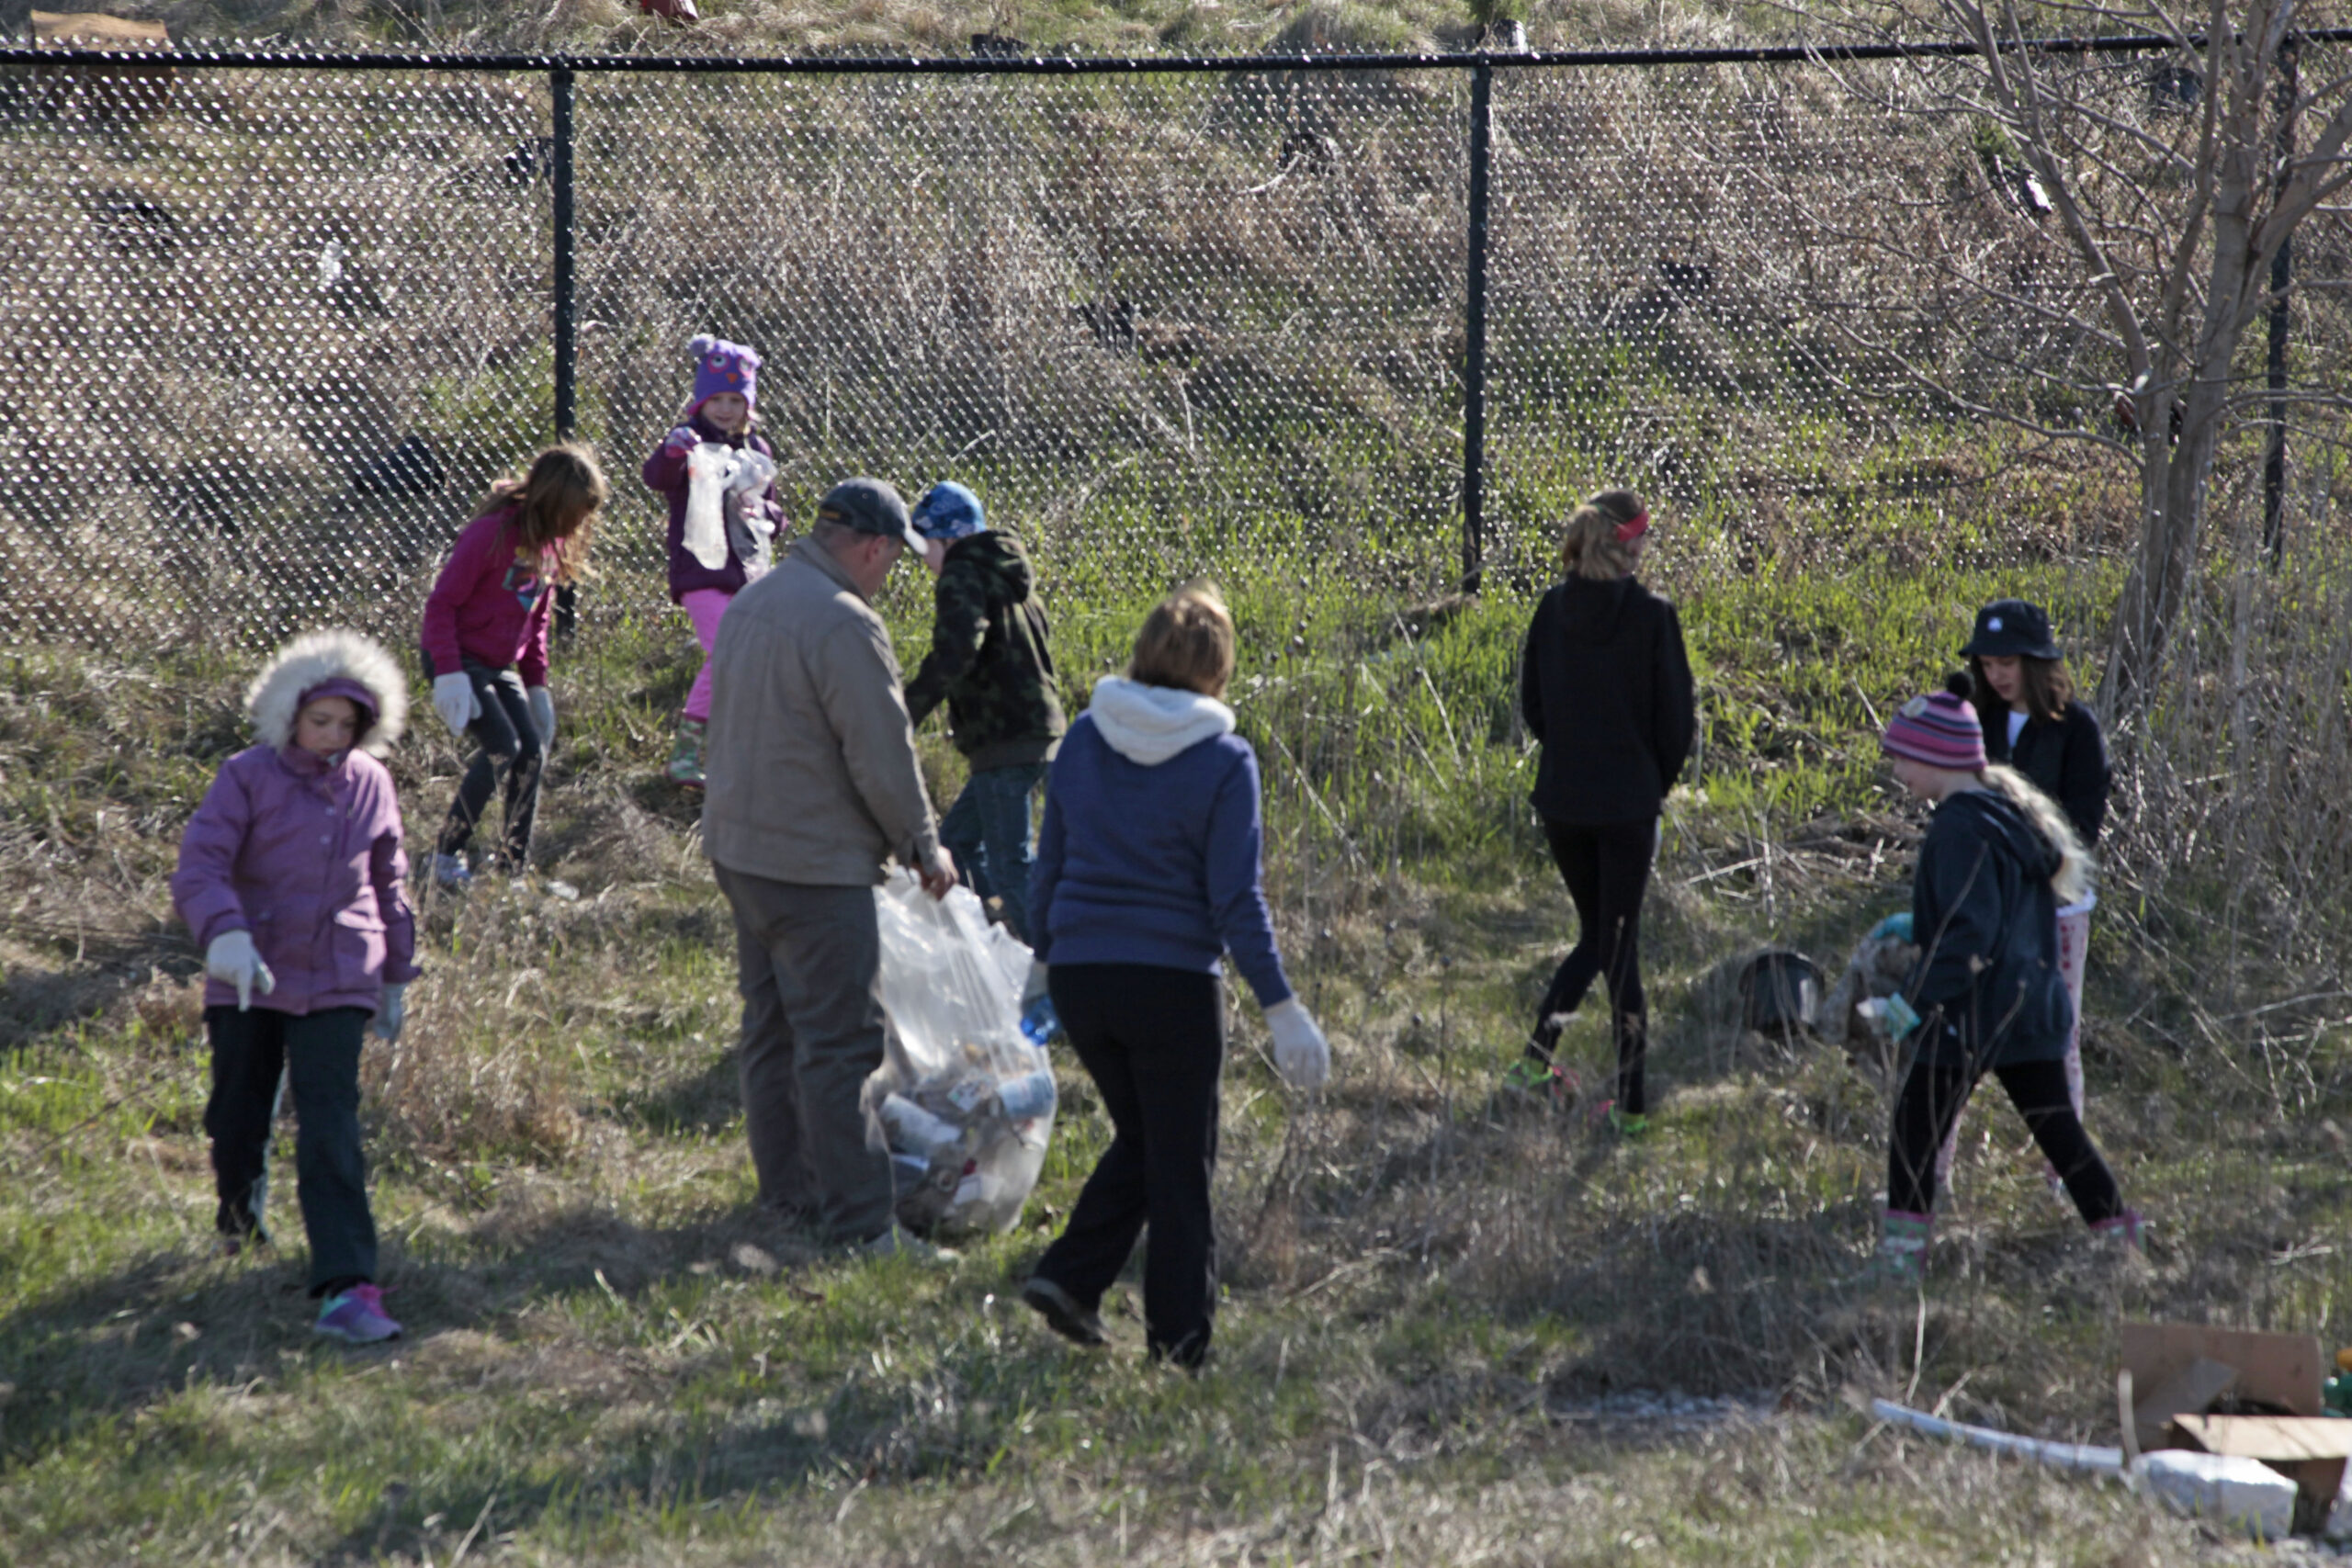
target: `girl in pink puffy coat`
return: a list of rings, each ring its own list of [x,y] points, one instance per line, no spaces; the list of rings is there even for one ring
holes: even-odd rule
[[[185,831],[171,892],[207,959],[206,1024],[213,1067],[206,1117],[219,1197],[216,1223],[225,1254],[270,1240],[265,1219],[268,1145],[283,1079],[298,1108],[297,1190],[311,1250],[311,1294],[322,1300],[316,1332],[359,1344],[398,1336],[376,1287],[377,1245],[360,1145],[358,1058],[367,1028],[390,1043],[402,1028],[404,986],[417,975],[400,812],[390,774],[379,760],[402,730],[407,698],[400,668],[379,645],[340,629],[304,636],[280,650],[248,688],[245,701],[259,741],[225,763]]]

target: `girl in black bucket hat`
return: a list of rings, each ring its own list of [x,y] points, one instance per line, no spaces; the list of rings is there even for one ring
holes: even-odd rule
[[[1972,637],[1959,653],[1967,660],[1988,761],[2012,766],[2059,805],[2086,849],[2096,848],[2106,813],[2112,772],[2097,716],[2075,695],[2073,681],[2043,609],[2023,600],[2005,599],[1984,605],[1977,614]],[[2064,1061],[2069,1092],[2078,1119],[2084,1104],[2080,1033],[2088,918],[2097,897],[2087,893],[2058,910],[2059,955],[2076,1021],[2068,1035]],[[1957,1126],[1939,1160],[1939,1174],[1948,1178]]]

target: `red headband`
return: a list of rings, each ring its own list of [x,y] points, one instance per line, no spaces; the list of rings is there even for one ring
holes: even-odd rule
[[[1615,529],[1615,537],[1619,543],[1629,542],[1648,531],[1650,525],[1648,513],[1645,511],[1627,522],[1618,525]]]

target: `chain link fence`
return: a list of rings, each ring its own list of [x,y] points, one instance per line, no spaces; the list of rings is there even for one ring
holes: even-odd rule
[[[953,471],[1031,533],[1064,605],[1133,598],[1244,548],[1290,552],[1374,596],[1424,601],[1483,575],[1525,590],[1548,577],[1549,528],[1577,494],[1620,476],[1747,529],[1787,519],[1996,517],[2021,497],[2119,541],[2135,505],[2124,465],[1996,431],[1986,408],[2062,428],[2101,428],[2100,341],[2030,181],[1965,111],[1964,61],[1725,60],[1718,55],[1623,65],[1156,62],[1153,69],[535,69],[526,60],[363,69],[276,62],[0,65],[0,626],[17,643],[139,644],[348,619],[405,639],[437,555],[485,489],[568,422],[604,453],[617,490],[588,617],[660,605],[659,518],[633,469],[680,412],[689,335],[713,330],[765,354],[761,414],[796,515],[837,476],[871,470],[911,488]],[[2101,112],[2162,116],[2165,78],[2149,60],[2124,54],[2085,62]],[[565,247],[575,284],[555,298]]]

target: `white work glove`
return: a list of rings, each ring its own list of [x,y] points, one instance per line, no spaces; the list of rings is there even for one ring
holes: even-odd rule
[[[526,688],[526,698],[533,723],[543,749],[551,749],[556,733],[556,717],[550,692],[544,685]]]
[[[1274,1061],[1281,1077],[1292,1089],[1309,1092],[1323,1088],[1329,1077],[1330,1055],[1327,1038],[1303,1005],[1294,997],[1265,1010],[1264,1018],[1272,1038]]]
[[[249,931],[239,930],[221,933],[208,945],[205,967],[209,977],[235,986],[238,997],[238,1010],[250,1011],[251,997],[255,988],[266,996],[274,990],[275,977],[259,956]]]
[[[469,678],[461,671],[436,676],[433,682],[433,704],[439,716],[453,733],[462,735],[468,727],[480,714],[480,701]]]
[[[373,1033],[387,1043],[396,1043],[404,1024],[404,1001],[405,983],[385,982],[382,987],[379,1006],[372,1021]]]

